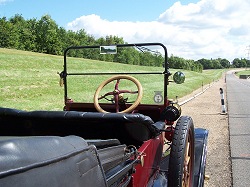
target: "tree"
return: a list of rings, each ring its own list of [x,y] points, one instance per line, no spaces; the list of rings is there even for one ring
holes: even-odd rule
[[[247,64],[247,67],[250,67],[250,60],[246,60]]]
[[[57,24],[53,21],[49,15],[44,15],[38,22],[36,28],[36,38],[37,48],[38,52],[42,52],[50,54],[60,54],[61,50],[61,46],[62,46],[59,40],[58,29],[58,28]]]
[[[203,67],[203,69],[213,69],[214,68],[211,60],[206,59],[202,58],[203,59],[199,59],[197,62],[201,64]]]
[[[221,66],[225,68],[229,68],[230,66],[230,62],[226,59],[220,59],[220,62]]]
[[[232,67],[240,68],[241,66],[240,59],[239,58],[235,58],[233,61],[232,65],[234,66]]]
[[[248,63],[248,60],[244,59],[235,58],[233,61],[232,65],[234,65],[232,66],[238,68],[247,67]]]
[[[213,68],[211,69],[221,69],[222,67],[218,59],[212,59],[211,62],[212,62],[212,66]]]
[[[28,20],[26,21],[21,15],[17,14],[14,17],[10,18],[9,22],[13,24],[17,32],[17,46],[16,48],[18,49],[30,51],[36,51],[35,43],[35,39],[36,37],[34,31],[36,20],[34,19]]]
[[[0,19],[0,26],[1,24],[0,31],[0,45],[1,47],[10,48],[17,48],[18,46],[18,37],[19,37],[17,28],[10,22],[6,20],[6,17],[4,17]]]
[[[240,60],[241,64],[241,67],[247,67],[247,60],[245,58]]]
[[[180,58],[175,56],[172,54],[171,55],[168,60],[169,66],[170,68],[181,69],[185,66],[184,65],[183,59]]]

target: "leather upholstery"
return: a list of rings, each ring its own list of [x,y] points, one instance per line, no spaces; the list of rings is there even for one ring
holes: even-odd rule
[[[0,108],[0,135],[11,136],[50,135],[66,136],[72,134],[83,137],[85,139],[119,139],[122,143],[135,145],[154,137],[157,136],[164,127],[164,123],[154,123],[150,117],[140,114],[133,114],[107,113],[107,114],[95,112],[58,111],[33,111],[29,112],[7,108]]]
[[[69,187],[74,186],[107,186],[106,180],[95,146],[88,146],[86,141],[79,137],[74,136],[60,137],[49,137],[0,137],[0,186],[9,187],[53,186],[65,186]]]
[[[95,145],[97,149],[101,149],[113,146],[116,146],[120,145],[120,141],[116,139],[107,139],[103,140],[99,139],[92,139],[90,140],[86,140],[89,146],[90,145]]]

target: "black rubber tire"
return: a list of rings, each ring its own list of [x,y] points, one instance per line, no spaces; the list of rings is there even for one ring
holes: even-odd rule
[[[177,122],[175,128],[174,134],[171,146],[168,175],[168,186],[171,187],[183,187],[185,186],[192,187],[194,182],[194,157],[195,153],[194,136],[194,127],[192,118],[188,116],[181,116]],[[189,159],[188,164],[188,172],[184,171],[185,162],[187,158]],[[183,183],[184,178],[188,180],[188,184]],[[188,173],[188,178],[183,176],[187,176]],[[186,150],[188,153],[189,154],[186,154]],[[188,150],[187,150],[187,146],[188,146]]]

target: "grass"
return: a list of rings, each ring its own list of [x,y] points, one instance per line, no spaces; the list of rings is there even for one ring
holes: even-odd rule
[[[236,72],[236,74],[239,78],[240,75],[250,75],[250,70],[244,70]]]
[[[25,110],[62,110],[64,103],[64,88],[59,86],[59,77],[57,73],[63,71],[63,58],[64,57],[10,49],[0,48],[0,106]],[[164,68],[156,67],[147,67],[99,61],[85,59],[69,58],[68,72],[72,73],[81,72],[126,72],[151,71],[162,72]],[[179,85],[174,83],[170,83],[168,91],[169,98],[173,98],[177,95],[181,97],[190,93],[194,90],[199,88],[203,84],[208,84],[220,78],[224,70],[209,70],[202,73],[187,71],[182,71],[185,73],[186,77],[185,83]],[[101,82],[110,77],[111,76],[68,76],[68,96],[72,97],[75,101],[92,102],[94,92]],[[144,91],[142,103],[153,103],[153,98],[156,91],[163,91],[163,75],[134,75],[141,82]],[[131,85],[126,85],[126,89],[133,89]],[[172,73],[178,70],[171,70]]]

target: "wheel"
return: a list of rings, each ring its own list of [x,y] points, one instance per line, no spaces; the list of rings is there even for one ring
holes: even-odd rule
[[[132,76],[124,75],[117,75],[119,76],[114,76],[108,79],[101,83],[101,84],[97,89],[94,96],[94,105],[97,111],[105,113],[109,113],[107,111],[103,110],[99,104],[99,100],[104,99],[106,99],[107,96],[113,96],[113,100],[112,98],[111,103],[112,101],[115,105],[116,111],[118,113],[128,113],[133,111],[139,104],[142,98],[142,87],[139,81],[133,77]],[[119,104],[122,102],[124,104],[126,103],[126,99],[125,98],[124,100],[122,95],[125,93],[133,94],[137,94],[137,98],[136,99],[131,106],[121,111],[120,110]],[[119,85],[121,81],[121,79],[123,79],[131,81],[136,85],[137,89],[137,91],[121,90],[119,89]],[[101,90],[108,84],[113,81],[117,81],[116,82],[114,86],[114,90],[105,94],[101,96],[99,96]]]
[[[168,183],[170,187],[191,187],[193,186],[194,176],[194,155],[195,151],[194,140],[194,127],[192,118],[188,116],[181,116],[177,122],[176,125],[172,142],[171,147],[169,162],[168,179]]]

